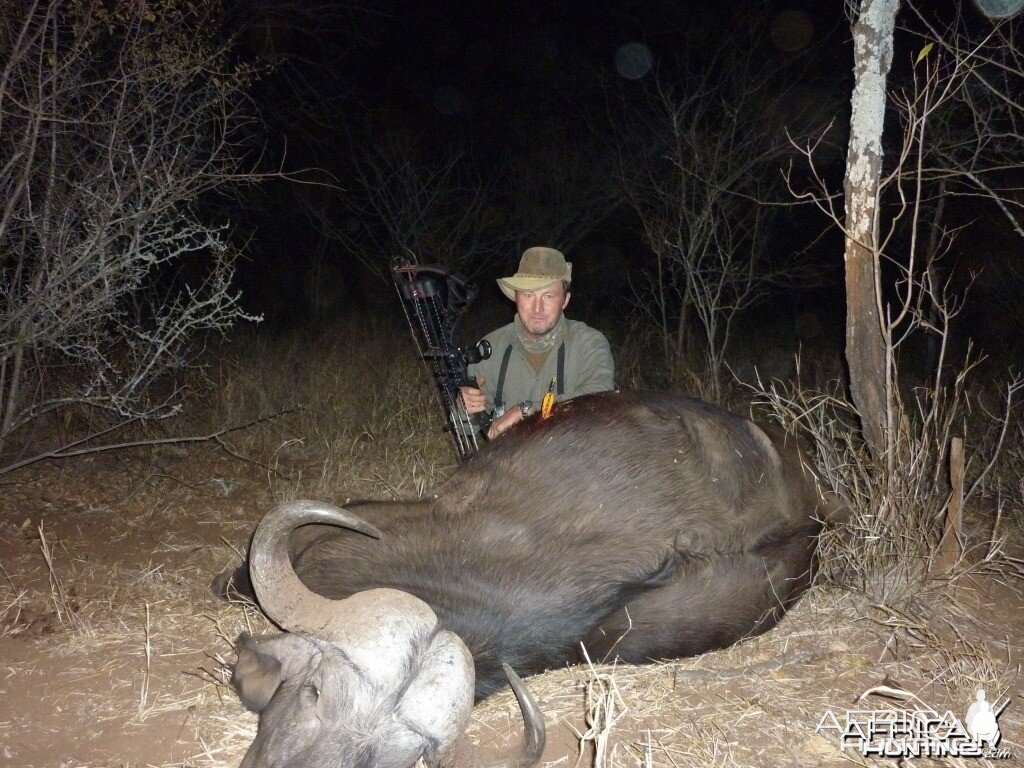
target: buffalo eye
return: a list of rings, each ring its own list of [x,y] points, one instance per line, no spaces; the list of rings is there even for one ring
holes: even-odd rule
[[[301,694],[306,704],[311,705],[311,706],[317,704],[320,696],[321,690],[320,686],[315,682],[311,681],[303,685],[301,690]]]

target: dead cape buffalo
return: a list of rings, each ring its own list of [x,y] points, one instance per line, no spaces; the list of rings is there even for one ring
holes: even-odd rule
[[[532,417],[461,466],[435,496],[412,502],[362,502],[340,509],[312,501],[281,504],[261,522],[250,548],[249,576],[262,608],[288,635],[240,638],[233,682],[245,705],[261,714],[258,732],[242,766],[370,766],[408,768],[423,756],[427,765],[443,764],[467,721],[474,696],[479,700],[504,682],[503,665],[526,675],[579,660],[581,643],[591,657],[636,662],[698,654],[770,629],[810,582],[817,534],[839,504],[821,499],[794,446],[769,435],[754,423],[702,402],[668,394],[614,392],[590,395],[562,404],[548,420]],[[520,688],[529,738],[515,765],[533,764],[543,744],[543,721]]]

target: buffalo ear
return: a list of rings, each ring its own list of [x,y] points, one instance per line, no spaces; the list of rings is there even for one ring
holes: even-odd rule
[[[273,641],[277,638],[255,638],[243,632],[236,643],[237,661],[232,671],[231,684],[236,690],[243,705],[251,711],[259,713],[267,706],[283,680],[282,671],[282,660],[277,652],[285,649]]]

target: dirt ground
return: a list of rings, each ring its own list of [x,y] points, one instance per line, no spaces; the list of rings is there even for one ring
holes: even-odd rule
[[[258,613],[212,599],[208,588],[213,575],[237,562],[259,517],[283,494],[267,467],[239,460],[211,444],[118,456],[94,456],[61,466],[39,465],[3,479],[0,510],[0,765],[39,768],[170,766],[237,766],[256,729],[256,718],[243,709],[226,683],[234,638],[243,630],[271,631]],[[1008,704],[998,721],[1009,760],[946,759],[942,765],[1009,765],[1024,759],[1024,712],[1019,673],[1022,601],[1019,583],[997,578],[964,578],[921,595],[918,618],[817,588],[773,631],[728,650],[677,662],[641,667],[594,666],[558,670],[529,680],[550,727],[545,766],[718,766],[896,764],[839,752],[835,737],[815,732],[826,710],[899,708],[901,701],[872,695],[856,705],[857,696],[879,684],[908,691],[930,706],[962,716],[978,687]],[[462,768],[487,765],[517,746],[522,732],[511,694],[500,694],[478,707],[458,759]]]

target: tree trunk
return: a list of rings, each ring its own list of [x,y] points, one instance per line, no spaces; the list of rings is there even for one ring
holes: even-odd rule
[[[886,81],[892,59],[894,23],[900,0],[861,0],[859,13],[853,27],[855,75],[845,188],[846,196],[846,241],[844,253],[847,306],[846,354],[850,372],[851,392],[869,450],[877,458],[885,454],[887,419],[887,363],[878,246],[878,194],[883,158],[882,137],[886,103]]]

